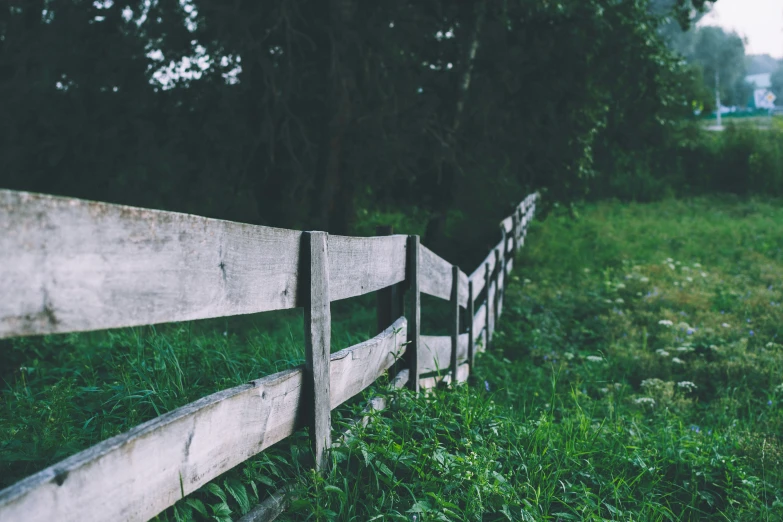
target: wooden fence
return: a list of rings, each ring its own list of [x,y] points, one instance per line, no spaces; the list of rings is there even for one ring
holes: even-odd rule
[[[418,236],[394,235],[360,238],[248,225],[181,214],[0,189],[0,338],[84,331],[211,318],[303,307],[305,314],[306,366],[288,370],[204,397],[89,448],[0,491],[0,521],[49,521],[148,520],[221,474],[309,424],[316,466],[323,467],[331,433],[330,411],[362,391],[401,360],[394,383],[415,390],[431,387],[442,381],[466,381],[475,352],[488,346],[502,309],[505,284],[513,265],[513,253],[523,245],[528,224],[534,215],[537,194],[530,194],[500,226],[502,239],[470,276],[421,245]],[[379,291],[379,323],[386,327],[378,336],[330,355],[330,302]],[[420,335],[420,292],[451,302],[450,336]],[[403,312],[403,295],[408,293],[407,313]],[[270,499],[279,507],[280,494]]]

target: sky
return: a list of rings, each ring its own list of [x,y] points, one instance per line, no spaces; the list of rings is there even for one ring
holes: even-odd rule
[[[711,12],[700,21],[698,25],[716,25],[736,32],[747,39],[746,48],[746,54],[769,54],[777,58],[783,58],[783,0],[718,0],[714,5]]]

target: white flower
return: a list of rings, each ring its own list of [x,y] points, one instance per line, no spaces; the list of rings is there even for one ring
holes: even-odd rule
[[[704,272],[701,272],[701,277],[706,278],[708,274]]]
[[[689,282],[693,282],[693,281],[692,277],[686,277],[686,280]]]
[[[645,389],[651,388],[655,389],[663,385],[665,383],[661,379],[657,378],[650,378],[648,379],[644,379],[641,383],[641,387]]]
[[[663,319],[658,322],[658,324],[665,326],[673,326],[673,322],[671,320]]]
[[[670,355],[669,352],[663,349],[659,349],[655,351],[659,356],[663,357],[667,357]]]
[[[781,384],[775,387],[775,392],[778,393],[783,393],[783,384]]]
[[[586,357],[587,360],[593,362],[601,362],[603,361],[603,357],[592,355]]]
[[[673,363],[678,364],[684,364],[685,362],[677,357],[673,357],[672,360]]]
[[[731,327],[730,326],[729,324],[724,322],[721,326],[725,328]]]
[[[562,355],[568,360],[572,360],[574,358],[574,354],[570,352],[566,352]]]
[[[626,288],[626,285],[623,283],[618,283],[616,286],[617,289],[622,289]]]
[[[691,270],[690,267],[684,266],[682,268],[683,271],[689,271]]]
[[[667,258],[666,261],[668,263],[672,263],[673,261],[673,259],[671,258]]]
[[[624,303],[624,300],[622,298],[618,298],[614,300],[616,301],[614,302],[619,303]]]
[[[677,383],[677,386],[686,390],[687,391],[692,391],[696,389],[697,387],[693,382],[687,381],[682,381]]]
[[[701,264],[699,263],[694,263],[693,266],[697,268],[700,268],[701,266]]]
[[[674,270],[675,269],[675,265],[671,263],[669,263],[668,266],[671,270]]]
[[[655,405],[655,401],[653,398],[647,397],[641,397],[636,399],[635,398],[635,403],[641,405],[648,405],[652,407],[656,406]]]
[[[689,353],[695,350],[691,347],[683,346],[676,348],[677,351],[683,353]]]
[[[649,278],[645,277],[642,277],[638,280],[641,280],[639,281],[645,283],[649,282]]]

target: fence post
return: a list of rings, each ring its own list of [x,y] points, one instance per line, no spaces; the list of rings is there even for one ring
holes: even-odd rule
[[[327,462],[327,449],[331,446],[330,389],[330,375],[329,371],[331,324],[328,269],[327,232],[304,232],[302,253],[305,261],[302,271],[306,282],[303,286],[305,295],[304,304],[305,342],[306,353],[305,372],[305,398],[310,408],[309,417],[310,439],[317,471],[325,469]]]
[[[377,297],[377,333],[381,333],[403,314],[403,302],[404,292],[399,283],[377,291],[376,293]],[[380,225],[376,227],[376,234],[379,236],[387,236],[393,234],[393,226]]]
[[[506,263],[508,255],[507,248],[508,237],[506,232],[505,227],[501,227],[502,242],[501,255],[499,262],[499,270],[497,278],[497,290],[496,294],[498,297],[497,302],[495,327],[497,327],[498,321],[502,311],[506,282]]]
[[[451,378],[452,385],[456,386],[457,382],[457,356],[459,337],[459,278],[460,270],[458,266],[452,264],[452,284],[450,300],[451,314],[450,318],[451,354],[450,360]]]
[[[501,289],[500,288],[500,270],[502,270],[502,259],[500,250],[496,248],[495,251],[495,267],[496,269],[494,278],[496,287],[495,290],[493,308],[493,326],[492,331],[493,335],[497,327],[499,316],[498,308],[499,306]]]
[[[514,212],[512,216],[512,229],[511,233],[512,245],[512,256],[516,256],[515,255],[518,249],[517,246],[518,241],[517,239],[517,235],[519,224],[518,207],[516,207]]]
[[[420,344],[420,324],[421,314],[419,282],[418,274],[420,237],[415,236],[408,236],[407,247],[406,277],[408,284],[409,297],[408,324],[407,334],[408,341],[404,359],[407,364],[409,371],[408,387],[415,392],[419,391],[418,353]]]
[[[484,326],[485,340],[484,347],[485,351],[489,350],[490,344],[490,327],[491,309],[490,292],[491,276],[489,267],[489,263],[485,263],[485,328]]]
[[[467,321],[468,333],[468,361],[471,375],[473,373],[474,365],[474,361],[475,341],[474,336],[475,334],[473,325],[474,323],[474,316],[475,312],[474,308],[473,281],[469,280],[468,285]]]

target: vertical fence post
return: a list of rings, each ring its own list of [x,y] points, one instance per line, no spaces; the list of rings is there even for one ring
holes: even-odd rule
[[[512,229],[511,233],[512,245],[512,256],[515,256],[518,248],[517,247],[518,240],[517,239],[517,234],[519,226],[518,208],[516,208],[512,216]]]
[[[469,280],[468,285],[467,321],[468,337],[468,360],[471,375],[474,369],[475,335],[473,324],[474,324],[474,316],[475,312],[474,308],[473,281]]]
[[[377,298],[377,333],[380,333],[390,326],[398,318],[403,315],[403,301],[404,293],[400,283],[381,289],[376,292]],[[376,226],[376,234],[379,236],[387,236],[393,234],[393,226]]]
[[[502,270],[502,259],[500,249],[495,249],[495,267],[496,269],[494,278],[495,280],[495,290],[493,308],[493,325],[492,334],[496,329],[498,324],[499,314],[500,292],[501,294],[500,283],[500,270]]]
[[[489,263],[485,263],[485,325],[484,330],[485,336],[484,349],[489,351],[490,343],[490,329],[491,307],[492,302],[490,299],[491,272],[489,267]]]
[[[451,315],[450,317],[451,355],[450,359],[451,379],[452,385],[457,385],[457,356],[459,337],[459,278],[460,270],[458,266],[452,265],[452,284],[450,300]]]
[[[501,254],[501,258],[499,262],[499,270],[497,282],[499,299],[498,297],[498,304],[496,318],[496,328],[497,326],[497,321],[501,314],[505,291],[506,283],[506,266],[508,255],[507,248],[508,236],[504,226],[501,226],[502,243]]]
[[[420,343],[420,329],[421,313],[419,281],[419,248],[420,240],[419,236],[408,236],[407,247],[406,277],[408,284],[409,297],[408,324],[407,334],[408,338],[405,359],[409,372],[408,387],[415,392],[419,392],[418,363],[418,355]]]
[[[311,445],[315,459],[315,469],[324,470],[327,463],[327,449],[331,446],[330,389],[330,375],[329,371],[331,323],[328,269],[327,232],[304,232],[302,253],[305,261],[303,265],[304,285],[304,316],[306,357],[305,368],[305,399],[310,407],[309,424]]]

